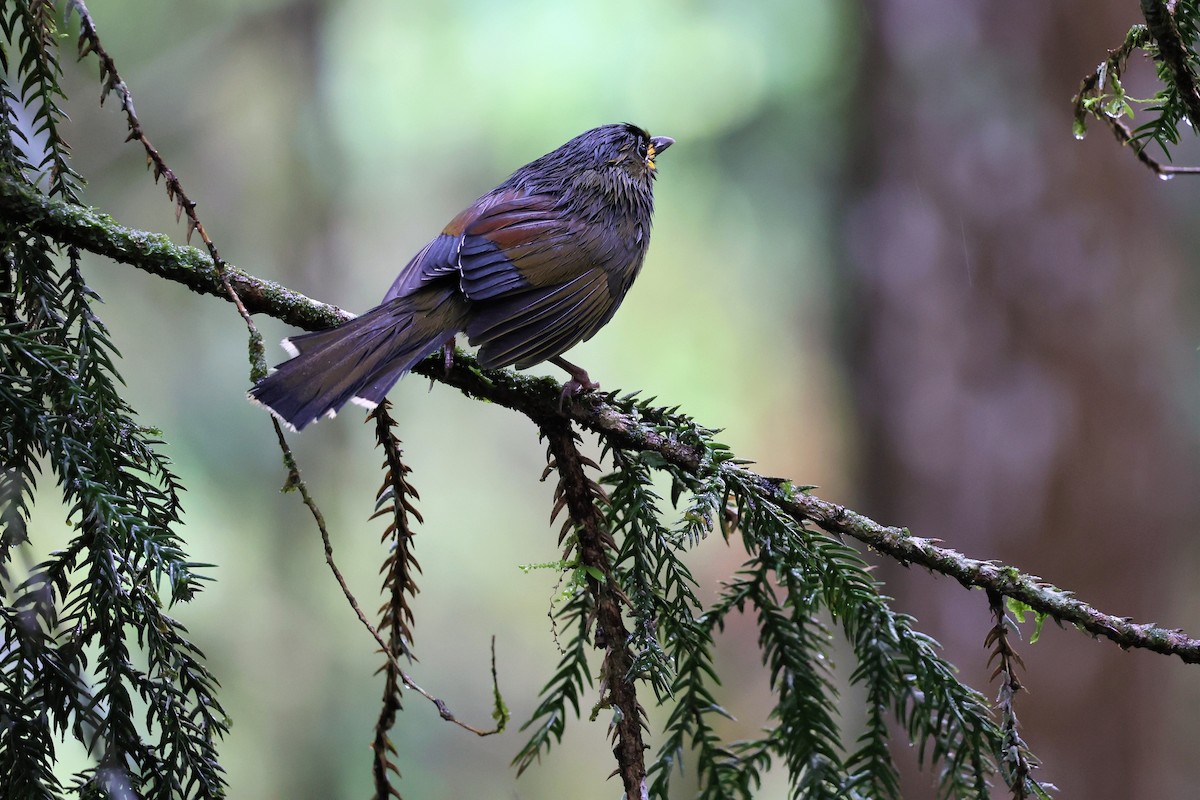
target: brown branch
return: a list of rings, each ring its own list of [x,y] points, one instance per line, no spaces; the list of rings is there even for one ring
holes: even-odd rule
[[[411,550],[415,533],[410,522],[410,516],[420,524],[424,521],[412,501],[420,498],[417,492],[408,482],[407,476],[411,470],[402,460],[401,444],[392,431],[396,424],[390,413],[390,404],[386,399],[366,416],[366,422],[374,422],[377,446],[384,449],[384,480],[377,495],[376,510],[371,519],[382,517],[390,518],[381,539],[391,544],[392,551],[382,568],[385,574],[383,590],[389,597],[381,609],[382,620],[379,628],[391,631],[391,650],[394,654],[414,658],[411,652],[413,613],[407,599],[419,593],[414,577],[421,569]]]
[[[122,227],[109,216],[94,209],[49,199],[14,178],[0,175],[0,210],[4,218],[63,244],[77,247],[181,284],[195,293],[228,299],[222,280],[209,255],[193,247],[176,245],[164,234],[144,232]],[[350,319],[352,315],[334,306],[318,302],[278,284],[248,275],[232,265],[226,265],[226,274],[250,314],[264,313],[297,327],[313,330],[329,327]]]
[[[839,505],[796,490],[787,482],[764,477],[728,461],[715,465],[707,462],[704,447],[686,442],[685,432],[625,408],[610,396],[587,396],[575,399],[564,412],[558,411],[562,385],[548,378],[529,377],[510,371],[483,371],[469,354],[458,353],[449,371],[435,355],[418,366],[415,371],[476,397],[522,412],[538,424],[565,414],[581,426],[602,435],[613,444],[637,451],[651,451],[698,478],[716,471],[727,478],[748,482],[798,520],[812,522],[833,535],[849,536],[902,563],[920,565],[934,572],[953,577],[965,586],[980,587],[1020,601],[1060,622],[1073,624],[1092,635],[1107,638],[1125,649],[1138,648],[1180,657],[1186,663],[1200,663],[1200,641],[1181,632],[1106,614],[1033,576],[1006,565],[973,559],[900,528],[885,526]],[[210,258],[194,248],[175,246],[162,236],[123,228],[96,211],[42,196],[19,182],[0,175],[0,215],[10,222],[65,244],[72,244],[183,284],[197,292],[226,297]],[[347,313],[279,285],[253,277],[230,266],[231,279],[252,312],[266,314],[307,330],[321,329],[351,318]]]
[[[622,604],[629,601],[613,576],[610,556],[617,548],[597,503],[607,500],[601,488],[586,475],[585,467],[596,467],[595,463],[580,454],[576,446],[578,435],[567,420],[558,417],[543,420],[541,429],[549,444],[552,466],[560,476],[552,518],[565,507],[574,528],[579,563],[588,571],[587,586],[595,601],[596,645],[605,649],[601,670],[600,700],[596,708],[611,708],[614,716],[609,730],[614,742],[613,752],[624,787],[626,800],[640,800],[647,797],[646,774],[642,733],[645,712],[637,698],[635,681],[630,674],[633,658],[629,643],[630,636],[623,619]]]
[[[1110,130],[1118,142],[1123,147],[1129,147],[1138,161],[1164,179],[1177,175],[1200,174],[1200,166],[1180,166],[1165,164],[1151,156],[1147,151],[1144,143],[1136,140],[1131,130],[1121,119],[1098,110],[1083,111],[1104,123]],[[1083,97],[1083,89],[1078,97]],[[1089,82],[1085,79],[1085,86]],[[1095,76],[1089,76],[1094,80]]]

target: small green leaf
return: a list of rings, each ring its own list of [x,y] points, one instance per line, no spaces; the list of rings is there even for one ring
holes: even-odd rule
[[[583,565],[579,568],[588,574],[592,578],[599,582],[604,582],[606,579],[604,572],[597,567],[592,565]]]
[[[1036,612],[1035,621],[1035,629],[1029,638],[1029,642],[1031,645],[1036,643],[1039,639],[1043,628],[1043,625],[1048,616],[1048,615],[1043,612]]]
[[[1006,596],[1004,599],[1007,610],[1016,618],[1019,623],[1023,623],[1026,621],[1025,617],[1026,613],[1034,612],[1032,607],[1022,601]]]

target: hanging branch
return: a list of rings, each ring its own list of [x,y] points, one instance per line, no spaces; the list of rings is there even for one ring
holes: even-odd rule
[[[129,131],[126,141],[137,141],[145,150],[147,166],[151,170],[156,183],[162,178],[166,187],[168,197],[175,205],[176,222],[185,214],[187,220],[186,239],[189,243],[193,232],[198,233],[208,252],[226,295],[234,305],[247,327],[250,337],[251,380],[257,380],[267,375],[263,342],[250,314],[231,282],[224,262],[196,212],[196,202],[189,198],[180,181],[148,138],[136,114],[131,91],[118,72],[115,62],[102,45],[94,22],[83,0],[68,0],[67,13],[75,13],[80,21],[80,34],[77,44],[79,60],[95,53],[100,67],[101,90],[100,105],[114,90],[119,96]]]
[[[398,752],[389,734],[402,707],[403,680],[398,665],[401,655],[413,660],[411,649],[413,614],[408,598],[419,592],[413,574],[421,570],[411,551],[413,531],[409,523],[410,514],[418,523],[423,521],[413,502],[420,498],[406,479],[410,469],[402,460],[400,442],[393,432],[395,423],[390,414],[390,403],[385,399],[365,420],[374,423],[377,446],[384,449],[384,480],[377,495],[376,510],[371,519],[382,517],[389,519],[381,539],[390,549],[382,567],[385,601],[381,608],[380,632],[387,635],[386,663],[379,669],[385,674],[385,686],[373,744],[373,776],[376,800],[401,796],[390,778],[394,775],[398,779],[401,773],[392,758]]]
[[[1003,736],[1002,767],[1007,771],[1006,780],[1012,791],[1013,800],[1028,800],[1032,797],[1027,790],[1029,786],[1038,800],[1050,797],[1045,791],[1054,787],[1043,787],[1032,779],[1032,773],[1039,766],[1019,732],[1019,724],[1015,709],[1015,697],[1024,688],[1017,675],[1017,667],[1024,669],[1024,662],[1008,640],[1014,628],[1010,624],[1003,598],[994,592],[988,591],[989,607],[995,623],[985,638],[984,646],[992,651],[987,664],[995,666],[990,679],[1000,678],[997,702]]]
[[[613,751],[624,786],[626,800],[639,800],[647,796],[645,759],[642,732],[645,713],[637,698],[632,667],[634,658],[629,646],[630,636],[623,619],[622,607],[630,602],[613,574],[612,561],[617,545],[604,523],[604,517],[597,504],[608,502],[605,493],[596,482],[587,477],[585,468],[597,468],[596,464],[577,450],[579,436],[564,419],[545,419],[541,425],[542,434],[547,439],[550,458],[547,470],[556,469],[561,479],[556,489],[552,521],[565,507],[574,533],[574,541],[570,543],[585,574],[586,587],[594,602],[595,646],[604,650],[601,672],[600,699],[592,713],[593,720],[603,708],[611,709],[612,717],[609,730],[614,744]]]

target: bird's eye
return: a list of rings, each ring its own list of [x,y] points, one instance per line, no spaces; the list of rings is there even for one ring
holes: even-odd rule
[[[645,159],[648,157],[648,148],[649,144],[647,140],[639,137],[637,141],[637,151],[640,158]]]

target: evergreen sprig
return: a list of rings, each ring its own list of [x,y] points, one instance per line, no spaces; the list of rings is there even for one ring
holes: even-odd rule
[[[1004,600],[994,592],[988,592],[989,606],[995,622],[983,643],[993,651],[988,664],[995,664],[991,679],[1001,678],[997,701],[1003,735],[1000,766],[1005,772],[1006,783],[1011,787],[1013,800],[1048,800],[1052,785],[1043,785],[1033,779],[1032,773],[1039,765],[1020,733],[1015,707],[1016,694],[1024,687],[1016,674],[1018,666],[1024,670],[1024,662],[1010,643],[1010,636],[1016,628],[1009,616]]]
[[[982,696],[958,680],[954,668],[937,654],[938,643],[912,628],[912,618],[893,611],[857,551],[823,533],[811,531],[772,502],[763,498],[755,485],[741,481],[735,469],[725,472],[739,507],[739,527],[752,560],[772,560],[776,576],[805,576],[814,612],[823,608],[842,629],[857,661],[851,680],[867,686],[867,729],[859,739],[863,746],[838,768],[848,786],[872,788],[862,796],[899,797],[882,723],[886,712],[905,728],[922,764],[939,766],[939,796],[947,798],[988,797],[988,780],[994,773],[1001,735]],[[810,647],[811,658],[822,659],[823,653]],[[749,600],[764,596],[760,589],[747,595]]]
[[[8,44],[0,48],[5,53],[0,59],[5,75],[9,75],[8,47],[15,46],[19,52],[15,74],[19,94],[11,91],[6,79],[4,93],[7,99],[23,106],[30,113],[31,125],[28,132],[22,130],[20,137],[26,151],[18,163],[36,183],[43,186],[49,194],[71,202],[79,202],[78,192],[82,179],[70,164],[70,148],[59,129],[66,116],[59,105],[67,98],[60,85],[61,70],[57,50],[57,27],[54,3],[49,0],[31,0],[27,2],[6,3],[0,13],[0,27]],[[41,154],[29,152],[29,148],[44,139]],[[20,129],[13,120],[9,119],[10,129]],[[4,109],[11,114],[12,106]]]
[[[658,702],[670,708],[658,754],[647,770],[647,796],[667,798],[676,770],[694,775],[702,798],[755,797],[766,769],[779,762],[787,769],[794,798],[899,798],[898,774],[890,750],[889,721],[900,724],[916,747],[921,763],[934,769],[939,798],[986,798],[1013,732],[1000,730],[982,696],[958,680],[953,667],[938,655],[938,644],[915,629],[911,618],[893,611],[858,551],[825,533],[810,530],[761,486],[712,432],[675,410],[654,407],[652,399],[608,396],[605,401],[671,437],[676,445],[701,448],[699,473],[684,471],[657,452],[632,450],[612,437],[601,437],[604,453],[614,467],[605,477],[604,536],[612,539],[617,555],[610,570],[583,570],[558,616],[574,632],[529,724],[534,733],[515,761],[522,770],[562,737],[568,712],[580,713],[580,695],[591,677],[586,648],[589,622],[596,617],[596,587],[615,584],[629,622],[627,644],[633,656],[624,681],[649,684]],[[776,700],[764,736],[750,741],[724,741],[721,719],[733,717],[716,699],[721,680],[714,663],[715,637],[733,613],[752,613],[758,627],[760,650]],[[708,609],[697,598],[696,582],[685,561],[687,551],[716,529],[740,539],[749,559]],[[837,694],[828,666],[833,633],[824,620],[831,620],[849,644],[856,663],[849,680],[865,687],[866,725],[852,753],[843,752]],[[667,526],[656,480],[665,473],[679,520]],[[1006,769],[1000,776],[1015,781],[1014,792],[1042,791],[1029,774]],[[566,526],[568,568],[580,572],[580,563],[569,559],[578,543],[568,535],[584,523],[573,512]],[[771,485],[791,498],[805,490],[781,481]],[[559,491],[555,511],[573,508]]]
[[[394,782],[401,776],[394,759],[397,749],[389,736],[402,706],[403,675],[398,665],[399,657],[414,658],[411,647],[414,617],[409,600],[419,591],[415,582],[420,566],[412,552],[414,531],[410,519],[419,523],[424,521],[414,504],[420,497],[407,478],[411,470],[403,461],[400,441],[393,431],[396,424],[390,413],[390,403],[385,399],[366,419],[374,423],[377,445],[384,450],[384,478],[376,499],[376,510],[371,519],[382,517],[388,521],[381,538],[390,548],[381,570],[384,576],[382,588],[385,600],[380,609],[379,634],[386,637],[389,649],[385,663],[379,670],[384,673],[385,685],[373,745],[373,778],[376,800],[401,796]]]
[[[1121,144],[1129,146],[1139,160],[1164,178],[1183,173],[1198,174],[1200,167],[1165,165],[1147,151],[1153,143],[1169,163],[1174,149],[1181,142],[1181,126],[1186,125],[1195,131],[1200,124],[1200,55],[1196,52],[1200,37],[1200,1],[1182,0],[1169,3],[1164,0],[1140,0],[1145,23],[1132,26],[1120,46],[1110,52],[1092,73],[1085,77],[1073,101],[1075,108],[1074,132],[1078,139],[1084,137],[1089,119],[1099,120],[1109,128]],[[1138,52],[1153,59],[1159,87],[1151,98],[1139,99],[1129,96],[1122,81],[1128,62]],[[1125,119],[1139,122],[1132,129]]]
[[[100,300],[84,281],[75,247],[62,252],[46,238],[10,224],[0,226],[0,443],[0,771],[0,796],[16,800],[65,797],[68,790],[100,797],[222,798],[225,784],[214,746],[229,724],[216,697],[217,684],[183,626],[164,612],[167,605],[192,599],[205,580],[184,552],[179,534],[182,488],[167,459],[158,452],[158,432],[141,426],[121,395],[116,350],[94,307]],[[6,4],[0,16],[5,81],[0,91],[3,173],[32,187],[75,203],[80,182],[60,133],[62,91],[51,2]],[[40,471],[50,471],[60,487],[74,533],[67,546],[30,567],[18,568],[13,558],[28,547],[27,525]],[[55,742],[67,734],[82,742],[96,763],[73,777],[69,790],[55,770]],[[32,127],[22,129],[16,108],[27,109]]]

